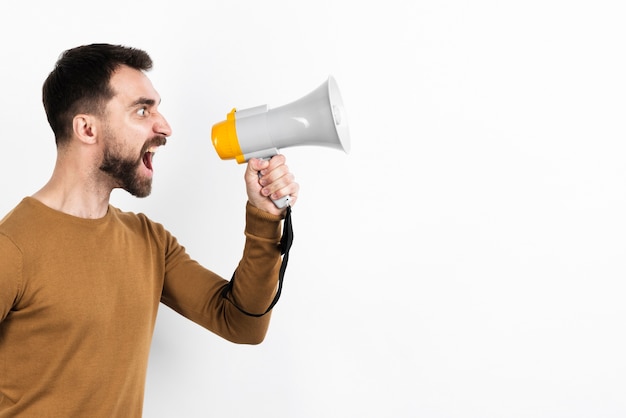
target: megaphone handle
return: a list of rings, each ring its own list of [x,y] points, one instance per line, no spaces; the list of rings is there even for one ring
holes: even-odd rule
[[[288,196],[284,196],[281,198],[276,200],[272,199],[277,208],[282,209],[288,206],[291,199],[290,195],[286,195]]]

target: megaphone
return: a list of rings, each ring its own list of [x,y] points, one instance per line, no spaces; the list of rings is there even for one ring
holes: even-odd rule
[[[212,126],[212,143],[221,159],[234,159],[241,164],[252,158],[268,159],[279,153],[279,149],[295,146],[313,145],[338,149],[350,153],[350,137],[346,112],[337,83],[331,74],[324,83],[304,97],[288,104],[272,109],[267,105],[263,105],[241,110],[234,109],[226,115],[226,119]],[[277,207],[284,208],[289,204],[290,195],[274,201]]]

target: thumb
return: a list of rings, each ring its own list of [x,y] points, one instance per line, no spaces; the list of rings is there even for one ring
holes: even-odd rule
[[[246,178],[253,178],[258,180],[258,173],[262,170],[268,167],[269,163],[268,161],[256,158],[254,158],[249,160],[246,172]]]
[[[250,165],[254,171],[260,171],[265,168],[269,165],[269,160],[262,159],[258,158],[253,158],[249,160]]]

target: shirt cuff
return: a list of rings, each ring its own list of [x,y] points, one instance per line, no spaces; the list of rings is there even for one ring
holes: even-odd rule
[[[259,209],[247,202],[246,207],[246,235],[250,235],[261,238],[279,241],[281,237],[281,224],[282,216],[263,211]]]

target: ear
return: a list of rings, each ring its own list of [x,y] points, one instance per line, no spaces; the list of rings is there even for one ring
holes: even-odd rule
[[[74,134],[82,143],[92,145],[96,143],[97,139],[97,130],[95,117],[93,115],[85,114],[79,114],[74,116],[73,121],[73,128]]]

